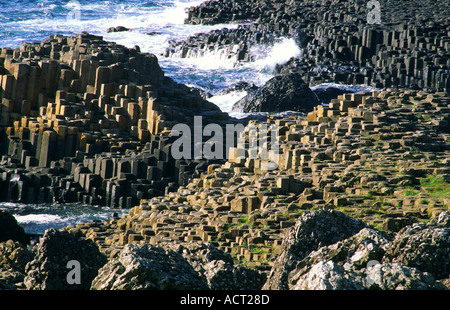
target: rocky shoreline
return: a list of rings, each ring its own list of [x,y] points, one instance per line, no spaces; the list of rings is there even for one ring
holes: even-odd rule
[[[392,13],[391,1],[383,1],[383,26],[365,26],[365,1],[356,1],[353,6],[343,1],[291,1],[266,2],[250,1],[210,1],[189,10],[188,23],[254,22],[234,30],[216,31],[173,43],[166,53],[166,57],[194,57],[210,49],[223,49],[238,61],[251,61],[249,46],[233,47],[237,44],[268,43],[283,35],[293,36],[304,49],[303,57],[278,67],[279,76],[251,93],[239,104],[259,112],[301,111],[305,113],[240,120],[231,118],[197,92],[164,76],[156,56],[104,41],[102,37],[86,33],[71,37],[55,35],[40,43],[24,43],[17,49],[2,48],[0,56],[1,114],[0,123],[0,201],[31,203],[80,202],[131,210],[120,218],[79,224],[59,230],[50,229],[32,246],[11,216],[0,212],[0,289],[34,290],[51,289],[116,290],[158,289],[306,290],[373,289],[390,290],[450,288],[450,216],[449,205],[450,189],[449,154],[450,120],[448,15],[435,14],[438,4],[420,0],[421,17],[406,25]],[[226,160],[182,160],[171,157],[171,128],[178,123],[188,124],[194,131],[194,116],[202,116],[203,124],[244,124],[245,146],[255,142],[249,128],[269,131],[277,127],[279,148],[266,157],[270,143],[259,147],[257,157],[240,159],[234,146]],[[383,90],[369,92],[343,93],[320,100],[308,87],[325,82],[372,85]],[[67,283],[68,261],[81,262],[82,283]],[[265,169],[276,153],[280,153],[277,169]],[[406,12],[410,12],[410,1],[400,1]]]
[[[236,278],[236,273],[251,274],[252,282],[258,288],[279,289],[436,289],[448,284],[448,254],[449,213],[448,134],[437,120],[448,120],[448,97],[413,91],[388,90],[374,93],[349,94],[332,101],[329,106],[319,106],[305,117],[268,118],[267,122],[281,125],[281,157],[279,169],[268,172],[260,169],[263,159],[247,160],[231,159],[222,164],[210,164],[202,175],[174,192],[142,201],[121,218],[102,222],[83,223],[63,229],[68,238],[83,240],[98,248],[98,253],[108,261],[99,271],[92,288],[104,289],[165,288],[188,288],[197,286],[165,286],[161,284],[134,282],[121,271],[129,260],[154,259],[153,255],[176,255],[184,265],[186,260],[192,265],[190,254],[181,259],[177,253],[188,251],[217,251],[228,257],[210,261],[208,254],[193,269],[203,277],[211,273]],[[29,279],[18,286],[29,289],[46,287],[46,283],[30,284]],[[48,232],[37,248],[45,247],[45,240],[58,232]],[[373,260],[379,261],[380,265],[369,270],[366,263]],[[421,109],[420,118],[416,114],[421,105],[428,105],[427,109]],[[255,286],[232,286],[236,289],[249,289]],[[315,235],[313,244],[301,245]],[[158,273],[157,277],[172,279],[170,275]],[[227,288],[210,284],[201,288]],[[31,262],[25,274],[36,268]],[[368,276],[382,282],[366,281]],[[138,270],[149,268],[136,263]],[[239,283],[247,283],[244,276]],[[206,265],[213,269],[205,272]],[[137,273],[130,271],[130,277]]]
[[[227,58],[240,62],[252,61],[256,57],[251,52],[252,47],[264,44],[272,44],[283,37],[295,39],[298,45],[304,48],[300,56],[277,68],[280,73],[297,72],[301,73],[305,82],[312,86],[323,83],[366,84],[377,88],[402,87],[421,89],[429,89],[450,92],[449,68],[449,4],[436,1],[395,1],[385,0],[379,1],[381,10],[381,24],[368,24],[369,11],[366,0],[348,1],[337,1],[333,0],[317,1],[313,0],[305,1],[241,1],[232,1],[207,1],[197,7],[190,8],[186,24],[218,24],[226,22],[243,24],[236,29],[215,30],[205,34],[199,34],[181,42],[173,42],[166,52],[164,56],[189,57],[197,57],[209,52],[221,53]]]

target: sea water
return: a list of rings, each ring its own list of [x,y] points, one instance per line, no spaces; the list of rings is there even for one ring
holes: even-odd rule
[[[155,53],[165,74],[180,83],[203,90],[212,96],[208,99],[216,104],[224,111],[235,117],[244,117],[244,113],[232,111],[233,104],[248,93],[241,90],[223,94],[216,94],[221,90],[240,82],[246,82],[261,86],[274,76],[273,70],[277,64],[283,64],[292,57],[300,56],[302,52],[293,39],[279,37],[273,45],[261,45],[253,46],[250,51],[255,60],[250,63],[238,64],[234,61],[214,52],[204,54],[200,57],[183,59],[175,57],[166,58],[163,55],[171,40],[183,40],[192,35],[226,27],[230,29],[237,28],[239,24],[199,25],[188,25],[183,22],[187,17],[187,7],[199,5],[203,0],[152,0],[148,1],[128,0],[110,0],[106,1],[94,0],[24,0],[20,1],[0,0],[0,47],[17,47],[23,42],[40,42],[55,34],[68,35],[75,35],[84,31],[101,36],[108,41],[112,41],[130,48],[139,45],[141,52]],[[51,227],[58,228],[86,221],[106,219],[118,210],[74,204],[30,205],[7,203],[0,203],[0,209],[9,210],[28,233],[39,234]],[[131,31],[121,32],[106,32],[109,27],[125,26]],[[333,86],[350,88],[353,86],[329,85]]]
[[[128,213],[127,210],[118,210],[105,207],[85,205],[76,203],[68,204],[32,204],[10,203],[0,203],[0,210],[5,210],[14,215],[19,225],[23,227],[26,233],[32,235],[42,235],[46,229],[51,228],[59,229],[67,226],[85,222],[98,221],[104,221],[113,218],[117,218],[126,213]]]

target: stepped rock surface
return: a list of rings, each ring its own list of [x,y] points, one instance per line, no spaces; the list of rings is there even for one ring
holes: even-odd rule
[[[2,48],[0,56],[0,93],[2,100],[0,126],[0,201],[31,203],[64,203],[79,202],[116,208],[130,208],[138,204],[140,199],[164,194],[166,188],[184,184],[198,172],[197,165],[203,161],[175,161],[169,154],[172,141],[169,130],[177,123],[193,124],[194,116],[201,116],[205,125],[210,122],[221,123],[229,117],[215,105],[203,99],[199,93],[164,76],[155,55],[140,52],[138,47],[130,49],[88,33],[83,33],[72,37],[55,35],[40,43],[23,43],[18,49]]]

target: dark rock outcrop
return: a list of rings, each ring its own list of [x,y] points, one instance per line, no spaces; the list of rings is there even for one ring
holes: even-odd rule
[[[81,290],[89,289],[92,281],[96,276],[99,270],[107,261],[105,255],[100,252],[97,245],[91,240],[76,235],[76,234],[66,231],[61,231],[53,229],[49,229],[45,233],[36,249],[36,255],[33,260],[28,263],[25,271],[27,275],[24,280],[27,289],[32,290]],[[78,261],[80,269],[79,271],[80,283],[69,283],[68,279],[68,275],[72,267],[68,263],[72,261]]]
[[[251,93],[252,93],[258,90],[260,88],[259,87],[252,83],[244,82],[239,82],[219,91],[214,95],[224,95],[228,94],[232,92],[239,91],[245,91]]]
[[[111,27],[107,29],[107,33],[116,32],[126,32],[130,30],[129,28],[122,26],[117,26],[115,27]]]
[[[313,91],[316,95],[320,103],[328,104],[332,99],[336,99],[337,97],[349,92],[345,90],[335,87],[325,87],[327,88],[322,88],[314,89]]]
[[[29,243],[29,238],[26,234],[24,230],[17,222],[13,215],[4,210],[0,210],[0,242],[11,240],[20,242],[23,246]]]
[[[265,85],[255,92],[249,94],[240,100],[233,106],[233,110],[247,113],[252,112],[282,112],[286,111],[305,112],[310,112],[319,102],[317,97],[303,80],[300,74],[295,73],[277,76],[269,80]]]

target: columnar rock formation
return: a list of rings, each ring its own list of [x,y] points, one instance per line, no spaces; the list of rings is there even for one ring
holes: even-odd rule
[[[279,133],[279,159],[277,169],[267,170],[268,157],[246,158],[242,159],[232,156],[225,163],[209,165],[207,171],[187,185],[162,197],[156,197],[144,201],[121,218],[102,223],[83,223],[67,229],[80,232],[98,243],[102,250],[112,255],[128,244],[147,244],[208,242],[233,255],[236,260],[258,269],[267,271],[276,265],[274,261],[282,251],[285,234],[305,212],[321,209],[334,209],[385,232],[394,233],[409,225],[433,218],[448,208],[449,173],[448,169],[449,145],[449,96],[443,93],[431,94],[421,91],[392,90],[346,94],[334,99],[326,106],[318,106],[306,116],[268,117],[266,121],[255,121],[249,125],[269,130],[276,125]],[[269,148],[262,147],[260,156]],[[251,135],[245,134],[250,144]]]
[[[294,71],[302,73],[305,81],[311,85],[327,82],[370,85],[378,88],[391,87],[407,87],[426,88],[448,92],[450,88],[450,54],[450,27],[448,19],[450,8],[448,2],[430,1],[380,1],[380,24],[371,24],[368,19],[373,9],[367,7],[368,2],[363,0],[353,1],[337,1],[333,0],[317,1],[256,1],[207,1],[196,7],[191,7],[186,22],[192,24],[214,24],[227,22],[242,23],[237,29],[215,30],[209,33],[196,35],[184,41],[173,43],[166,52],[166,56],[188,57],[197,57],[209,52],[221,53],[228,58],[232,58],[238,62],[254,60],[256,55],[251,53],[251,48],[260,44],[271,45],[281,37],[294,38],[303,49],[301,56],[278,68],[279,73]]]
[[[23,43],[18,49],[2,48],[0,59],[0,94],[2,98],[0,128],[0,151],[2,155],[0,200],[31,203],[54,202],[81,202],[128,208],[137,204],[140,199],[163,193],[169,184],[184,184],[194,172],[195,164],[172,160],[170,156],[169,129],[176,123],[192,124],[194,115],[202,116],[205,124],[211,121],[218,123],[229,117],[216,106],[201,98],[198,94],[166,77],[159,66],[156,55],[140,53],[139,47],[129,49],[87,33],[83,33],[74,37],[54,36],[40,43]]]
[[[195,128],[194,116],[203,116],[203,125],[213,122],[223,126],[234,121],[197,93],[163,76],[155,56],[107,42],[86,33],[73,37],[54,36],[39,44],[24,44],[18,49],[2,49],[0,60],[1,109],[0,130],[0,200],[29,202],[78,201],[131,209],[121,217],[72,225],[59,230],[48,230],[32,252],[23,245],[21,229],[0,244],[0,288],[17,289],[67,288],[65,263],[72,256],[85,263],[89,277],[79,288],[86,289],[367,289],[449,289],[450,179],[449,165],[450,139],[448,4],[425,1],[381,1],[383,23],[379,26],[365,26],[366,1],[209,1],[189,11],[188,23],[255,22],[234,30],[216,31],[173,44],[166,54],[188,57],[221,48],[239,61],[252,61],[247,44],[234,48],[240,35],[260,43],[272,43],[280,36],[293,36],[304,49],[303,57],[278,67],[279,73],[299,72],[309,84],[330,81],[355,84],[364,83],[379,87],[417,84],[417,87],[340,94],[326,104],[312,105],[304,115],[272,116],[247,121],[240,135],[246,147],[257,144],[241,158],[233,145],[226,160],[176,160],[169,154],[173,140],[169,130],[179,122]],[[262,143],[251,133],[254,128],[272,138]],[[0,225],[18,226],[7,214]],[[405,19],[416,14],[416,20],[405,25]]]

